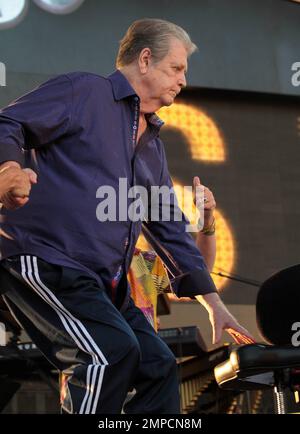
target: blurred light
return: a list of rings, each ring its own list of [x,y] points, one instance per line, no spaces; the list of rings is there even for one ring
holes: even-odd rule
[[[226,159],[224,142],[220,132],[214,121],[206,114],[201,110],[193,106],[182,103],[175,103],[171,106],[162,108],[157,112],[167,126],[177,128],[185,135],[188,141],[192,159],[210,162],[221,162]]]
[[[27,11],[28,5],[28,0],[0,0],[0,29],[5,29],[13,27],[20,23],[23,19]]]
[[[85,0],[33,0],[36,4],[44,10],[55,14],[68,14],[74,11],[80,7],[84,1]]]

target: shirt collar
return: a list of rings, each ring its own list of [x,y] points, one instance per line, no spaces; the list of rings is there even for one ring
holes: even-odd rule
[[[164,121],[155,113],[150,113],[146,115],[147,121],[159,129],[164,125]]]
[[[114,97],[117,101],[126,98],[130,96],[134,96],[139,98],[135,91],[130,84],[126,78],[121,72],[120,70],[117,70],[109,76],[108,75],[108,79],[111,82],[113,91]],[[156,113],[148,113],[147,118],[148,122],[153,125],[159,129],[164,123],[157,115]]]
[[[136,93],[126,78],[121,72],[120,70],[116,70],[116,71],[109,76],[108,75],[108,80],[111,82],[114,96],[115,100],[120,100],[130,96],[137,96]]]

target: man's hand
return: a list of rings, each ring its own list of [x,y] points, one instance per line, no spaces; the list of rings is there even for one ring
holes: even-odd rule
[[[209,226],[214,218],[214,211],[216,207],[216,202],[213,194],[211,190],[206,186],[202,185],[199,177],[193,177],[193,200],[201,215],[204,210],[204,226]]]
[[[0,168],[0,200],[5,208],[12,210],[16,209],[24,205],[28,202],[31,188],[31,185],[37,183],[37,176],[35,172],[30,169],[23,169],[15,162],[5,162]]]
[[[197,206],[200,216],[197,227],[198,227],[198,232],[196,238],[196,244],[202,254],[208,269],[211,273],[214,267],[216,256],[216,247],[215,224],[214,212],[216,207],[216,202],[213,193],[206,186],[202,185],[199,177],[193,177],[193,196],[194,204]]]
[[[248,344],[256,342],[253,337],[245,328],[241,326],[233,316],[227,309],[217,293],[211,293],[209,294],[196,296],[196,299],[205,307],[209,314],[209,319],[211,323],[212,327],[213,334],[212,343],[214,344],[218,343],[221,339],[223,331],[224,330],[228,332],[237,344]]]

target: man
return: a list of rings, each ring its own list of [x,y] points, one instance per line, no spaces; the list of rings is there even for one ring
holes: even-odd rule
[[[134,22],[121,42],[117,62],[118,70],[106,79],[90,73],[72,73],[55,77],[0,112],[0,163],[21,168],[24,163],[22,149],[35,150],[39,181],[32,190],[29,201],[23,208],[10,212],[18,205],[15,197],[9,194],[3,201],[5,208],[3,228],[12,239],[2,239],[2,265],[21,282],[15,291],[11,290],[4,296],[6,303],[39,348],[68,379],[62,404],[63,411],[74,413],[117,413],[121,411],[127,391],[134,387],[137,394],[123,407],[126,413],[175,413],[179,411],[179,402],[176,361],[168,348],[158,337],[140,310],[136,308],[130,296],[126,276],[141,227],[141,219],[133,222],[118,205],[110,219],[101,221],[99,198],[103,198],[99,186],[106,186],[109,192],[121,194],[121,201],[127,199],[129,207],[134,202],[130,198],[131,187],[139,185],[150,191],[151,186],[171,186],[163,147],[158,135],[161,123],[153,113],[162,106],[171,104],[186,82],[187,58],[195,48],[186,32],[174,24],[159,20],[146,19]],[[154,197],[155,204],[163,212],[167,208],[171,209],[171,221],[147,218],[146,227],[178,265],[180,272],[173,281],[173,289],[180,296],[198,296],[208,311],[216,340],[220,337],[223,328],[230,329],[243,341],[247,333],[228,312],[220,299],[199,251],[185,229],[187,220],[175,221],[174,216],[179,211],[172,196],[167,204]],[[121,192],[120,178],[125,179],[126,191]]]

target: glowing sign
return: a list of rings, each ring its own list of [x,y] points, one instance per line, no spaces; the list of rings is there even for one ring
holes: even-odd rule
[[[193,160],[198,160],[208,162],[221,162],[226,160],[224,140],[219,130],[212,119],[206,114],[204,112],[193,106],[182,103],[176,103],[169,107],[164,107],[159,110],[158,114],[168,127],[178,128],[187,138],[190,148],[191,156]]]

